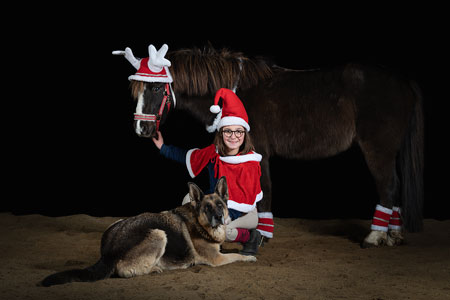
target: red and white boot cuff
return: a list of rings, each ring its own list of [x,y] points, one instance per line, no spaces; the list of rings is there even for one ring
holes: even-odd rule
[[[260,232],[262,236],[269,238],[273,238],[273,232],[274,228],[273,215],[271,212],[262,212],[257,214],[259,218],[258,221],[258,225],[256,229]]]
[[[388,226],[389,230],[400,231],[402,230],[402,224],[401,213],[401,209],[398,207],[393,206],[392,211],[393,211]]]
[[[374,230],[386,232],[388,231],[388,227],[391,217],[393,210],[382,206],[378,204],[375,211],[374,216],[372,221],[371,230]]]

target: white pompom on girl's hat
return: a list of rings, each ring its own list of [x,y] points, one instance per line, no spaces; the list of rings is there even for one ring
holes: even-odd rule
[[[244,127],[247,131],[250,131],[248,116],[243,104],[236,94],[231,90],[224,88],[220,88],[216,93],[214,100],[214,105],[210,106],[210,111],[218,115],[214,121],[213,125],[207,127],[208,132],[218,131],[221,127],[225,126],[234,125],[240,125]],[[220,99],[224,100],[223,101],[223,107],[221,110],[219,104]]]
[[[168,68],[171,66],[171,62],[164,57],[169,49],[166,43],[157,51],[153,45],[148,46],[149,57],[141,59],[137,59],[133,54],[131,49],[127,47],[124,51],[113,51],[112,54],[117,55],[124,55],[125,57],[137,70],[135,74],[128,77],[129,80],[134,80],[148,82],[160,82],[169,83],[174,82]]]

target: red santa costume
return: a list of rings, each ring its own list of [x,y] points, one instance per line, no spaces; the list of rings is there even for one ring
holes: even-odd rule
[[[202,149],[192,149],[188,151],[186,158],[186,162],[189,173],[192,178],[196,177],[205,166],[211,161],[215,163],[215,167],[216,178],[226,176],[229,192],[228,208],[234,209],[244,213],[251,211],[256,207],[256,203],[263,198],[263,193],[260,184],[261,169],[259,163],[261,160],[262,156],[256,152],[252,152],[248,154],[225,157],[219,155],[214,144]]]

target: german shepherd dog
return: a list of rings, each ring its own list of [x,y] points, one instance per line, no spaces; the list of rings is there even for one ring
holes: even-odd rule
[[[214,266],[219,266],[239,261],[255,262],[257,258],[234,253],[220,254],[220,245],[225,241],[225,228],[224,221],[228,216],[228,210],[226,204],[228,197],[228,190],[225,177],[221,177],[217,183],[214,193],[205,195],[198,186],[193,183],[188,183],[191,202],[172,210],[159,213],[145,213],[114,223],[104,232],[101,242],[101,257],[97,263],[84,269],[69,270],[53,274],[47,277],[40,283],[44,286],[48,286],[77,281],[95,281],[108,278],[114,275],[127,278],[165,270],[182,269],[199,264]]]

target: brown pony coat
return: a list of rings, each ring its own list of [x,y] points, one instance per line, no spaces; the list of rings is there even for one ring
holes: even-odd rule
[[[237,88],[236,93],[243,102],[249,116],[252,138],[256,151],[263,155],[261,184],[264,192],[264,199],[258,203],[258,212],[271,211],[271,186],[269,158],[274,155],[296,159],[314,159],[332,156],[344,151],[354,145],[360,148],[375,182],[381,206],[389,207],[402,205],[405,228],[414,231],[422,229],[423,185],[423,151],[424,147],[422,97],[417,84],[384,68],[354,64],[348,64],[329,69],[303,70],[291,70],[271,65],[261,58],[249,59],[241,54],[209,47],[204,49],[185,49],[168,53],[167,57],[172,63],[171,71],[174,79],[173,87],[177,98],[177,107],[190,113],[206,125],[212,124],[214,117],[209,111],[215,92],[220,88]]]

